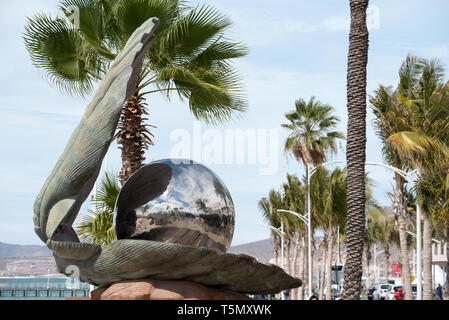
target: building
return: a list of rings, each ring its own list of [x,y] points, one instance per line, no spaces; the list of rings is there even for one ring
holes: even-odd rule
[[[84,283],[70,278],[54,278],[44,277],[40,278],[34,277],[0,277],[0,300],[64,300],[68,298],[88,298],[90,295],[91,287],[88,283]]]
[[[440,242],[433,242],[432,247],[432,272],[433,288],[438,284],[443,285],[446,280],[446,276],[445,267],[448,263],[447,252],[447,244],[442,241]]]

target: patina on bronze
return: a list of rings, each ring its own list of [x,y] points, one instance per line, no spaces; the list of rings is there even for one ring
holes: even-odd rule
[[[118,234],[135,239],[119,239],[106,246],[80,242],[72,226],[84,201],[88,196],[100,171],[101,164],[113,138],[124,101],[133,94],[142,66],[142,60],[151,45],[152,39],[159,22],[157,18],[150,18],[135,31],[111,65],[110,69],[100,84],[79,125],[72,135],[65,149],[36,199],[34,207],[34,217],[35,232],[52,251],[59,271],[95,285],[105,286],[124,280],[144,279],[149,278],[157,280],[186,280],[221,289],[227,289],[243,293],[274,293],[301,285],[301,280],[288,275],[278,266],[259,263],[251,256],[227,254],[223,251],[227,248],[232,237],[234,218],[233,206],[229,193],[221,182],[210,188],[210,182],[218,181],[208,169],[203,169],[196,186],[198,198],[192,197],[193,204],[197,199],[198,218],[201,211],[214,213],[203,217],[207,222],[199,224],[198,241],[189,236],[182,240],[185,244],[176,243],[179,234],[167,232],[159,225],[156,229],[145,226],[145,214],[142,214],[143,227],[137,224],[137,210],[135,229],[129,221],[129,213],[163,196],[178,177],[190,176],[177,173],[176,168],[163,161],[151,164],[142,170],[142,180],[137,174],[135,180],[122,190],[117,217],[125,219],[118,224]],[[209,230],[213,214],[220,212],[220,225],[216,224],[215,234]],[[182,224],[175,224],[169,213],[161,212],[161,217],[169,217],[170,227],[180,228]],[[214,191],[216,195],[208,195],[200,189],[205,186]],[[202,177],[206,177],[207,183],[203,184]],[[166,202],[172,204],[175,197]],[[215,200],[222,195],[223,201]],[[160,240],[154,242],[148,238]]]

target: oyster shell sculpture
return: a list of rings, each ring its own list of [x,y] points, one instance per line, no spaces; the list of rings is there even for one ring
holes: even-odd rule
[[[234,208],[230,194],[222,182],[208,168],[192,162],[165,160],[152,163],[141,168],[125,183],[118,198],[115,217],[115,227],[118,240],[104,246],[80,242],[72,226],[83,203],[90,193],[99,174],[102,161],[112,141],[124,101],[132,95],[141,71],[143,58],[150,47],[159,22],[158,18],[150,18],[135,31],[111,65],[110,69],[100,84],[79,125],[74,131],[65,149],[36,199],[34,206],[34,219],[35,231],[42,241],[52,250],[59,271],[69,276],[76,270],[79,280],[103,287],[119,281],[148,278],[164,280],[187,280],[214,287],[244,293],[276,293],[282,290],[300,286],[302,281],[291,276],[275,265],[260,263],[251,256],[225,253],[232,239],[234,224]]]

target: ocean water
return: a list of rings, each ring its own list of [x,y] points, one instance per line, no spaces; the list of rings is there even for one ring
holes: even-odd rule
[[[16,300],[23,299],[31,300],[40,299],[62,300],[68,297],[89,297],[90,287],[88,283],[81,282],[75,279],[67,278],[44,278],[22,277],[0,277],[0,299]]]

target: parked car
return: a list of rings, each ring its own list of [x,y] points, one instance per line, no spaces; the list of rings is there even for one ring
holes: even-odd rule
[[[388,300],[389,298],[388,294],[392,289],[393,285],[391,284],[380,284],[375,287],[375,291],[373,293],[373,300]]]
[[[369,300],[373,300],[373,294],[376,289],[374,286],[370,288],[367,291],[367,299]]]
[[[397,292],[399,288],[402,288],[403,293],[405,294],[405,287],[401,285],[394,285],[390,291],[388,293],[388,299],[386,300],[394,300],[394,296],[396,292]]]
[[[412,299],[415,300],[417,299],[417,286],[416,284],[412,284]]]

